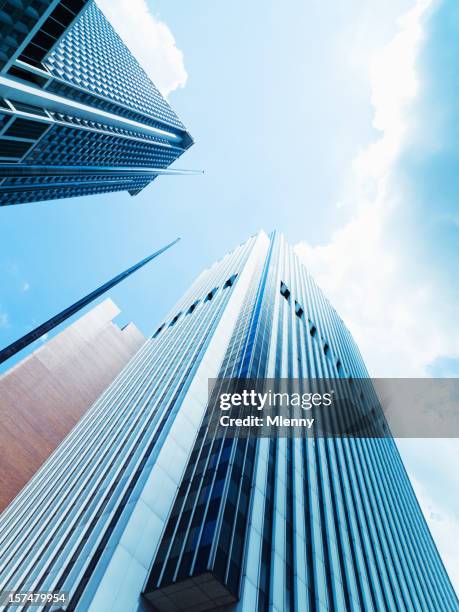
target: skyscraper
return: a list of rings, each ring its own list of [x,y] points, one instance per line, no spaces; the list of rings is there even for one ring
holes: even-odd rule
[[[458,602],[426,524],[392,438],[298,438],[212,437],[206,418],[209,379],[233,377],[339,377],[348,381],[369,376],[349,331],[281,236],[259,233],[204,271],[134,358],[1,517],[0,538],[2,576],[0,590],[68,591],[66,610],[103,612],[111,610],[201,611],[223,607],[230,611],[274,610],[456,610]]]
[[[0,376],[0,446],[2,450],[0,457],[0,512],[6,507],[70,431],[86,411],[113,380],[146,340],[133,323],[120,329],[112,320],[121,312],[110,299],[106,299],[10,369]]]
[[[8,0],[0,7],[0,205],[12,204],[123,190],[135,195],[160,174],[179,172],[167,168],[194,142],[185,127],[133,56],[93,0]]]

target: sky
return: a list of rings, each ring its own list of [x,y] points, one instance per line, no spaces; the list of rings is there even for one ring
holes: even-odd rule
[[[456,201],[459,190],[458,156],[459,4],[444,0],[287,0],[220,3],[213,0],[99,0],[100,5],[195,138],[196,143],[174,166],[205,171],[204,175],[161,177],[136,197],[121,193],[3,208],[0,223],[0,346],[8,343],[130,265],[176,237],[183,237],[180,243],[109,294],[123,311],[118,322],[134,321],[146,335],[151,333],[200,271],[259,229],[282,231],[340,313],[359,345],[372,377],[459,376],[458,274],[459,214]],[[458,462],[459,446],[455,440],[405,440],[398,443],[434,537],[453,581],[459,586],[459,558],[453,544],[459,540]]]

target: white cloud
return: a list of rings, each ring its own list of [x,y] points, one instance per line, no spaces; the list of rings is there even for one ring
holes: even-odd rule
[[[369,67],[375,128],[380,131],[380,137],[356,156],[352,163],[352,196],[355,206],[352,218],[332,235],[328,244],[313,246],[305,242],[298,244],[296,250],[350,327],[363,353],[371,374],[375,376],[424,376],[429,363],[440,355],[455,354],[459,345],[459,333],[452,333],[450,322],[452,305],[439,304],[435,281],[422,273],[414,275],[405,246],[391,239],[398,222],[397,213],[404,204],[394,178],[397,160],[414,127],[410,122],[410,106],[416,97],[419,87],[416,71],[416,59],[423,40],[423,25],[433,0],[418,0],[411,11],[399,18],[397,33],[387,45],[371,59]],[[349,194],[343,194],[342,201],[349,202]]]
[[[371,100],[374,111],[373,126],[382,133],[382,137],[370,146],[354,161],[354,167],[361,179],[383,180],[400,152],[409,124],[406,109],[418,93],[418,80],[416,72],[416,60],[423,33],[422,22],[433,0],[418,0],[413,9],[398,19],[399,30],[392,40],[370,60]]]
[[[449,303],[439,291],[434,277],[421,268],[414,274],[409,249],[393,239],[404,203],[396,177],[397,162],[404,147],[408,145],[414,130],[424,128],[412,124],[409,110],[419,91],[416,62],[423,40],[424,24],[434,0],[417,0],[412,10],[398,20],[398,31],[391,41],[371,60],[369,70],[371,84],[374,127],[380,131],[380,137],[357,155],[352,164],[352,197],[346,193],[339,200],[343,202],[355,201],[352,218],[332,235],[328,244],[313,246],[304,241],[296,246],[297,252],[346,322],[361,349],[371,376],[406,377],[428,375],[428,365],[439,357],[457,355],[459,343],[459,329],[454,323],[457,317],[455,304]],[[452,580],[459,589],[459,562],[456,543],[459,539],[459,513],[457,501],[459,446],[457,440],[413,441],[411,448],[407,440],[399,441],[401,453],[430,528]]]
[[[28,282],[24,282],[22,286],[22,290],[23,292],[27,292],[30,288],[30,284]]]
[[[451,581],[459,592],[459,558],[457,554],[457,543],[459,539],[459,512],[457,508],[457,491],[459,487],[459,472],[451,468],[459,463],[459,448],[456,440],[416,440],[408,439],[398,441],[398,445],[408,467],[408,471],[416,494],[433,536],[449,574]]]
[[[167,25],[151,13],[146,0],[96,0],[99,6],[133,54],[161,92],[166,96],[174,90],[184,86],[187,80],[187,73],[185,69],[182,51],[177,48],[173,34]]]

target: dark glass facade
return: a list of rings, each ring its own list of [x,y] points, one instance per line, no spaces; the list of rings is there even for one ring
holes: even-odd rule
[[[169,167],[194,142],[185,127],[122,41],[93,0],[49,0],[45,2],[14,2],[15,7],[7,17],[0,9],[0,26],[4,31],[3,54],[0,46],[0,205],[12,204],[123,190],[135,195]]]

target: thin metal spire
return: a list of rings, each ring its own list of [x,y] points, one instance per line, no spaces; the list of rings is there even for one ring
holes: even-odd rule
[[[56,327],[102,295],[118,284],[126,278],[176,244],[180,239],[180,237],[152,254],[107,282],[36,328],[0,351],[0,364],[4,362]]]

